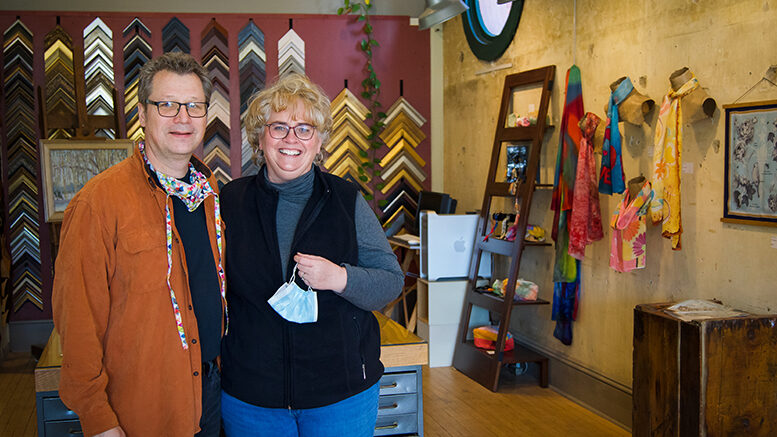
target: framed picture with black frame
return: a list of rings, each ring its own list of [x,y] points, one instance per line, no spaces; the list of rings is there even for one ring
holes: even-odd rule
[[[777,100],[728,105],[724,105],[725,116],[724,212],[721,221],[731,223],[773,226],[777,227]]]

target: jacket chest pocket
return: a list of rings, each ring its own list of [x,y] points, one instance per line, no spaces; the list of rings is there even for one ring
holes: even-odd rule
[[[146,230],[135,230],[126,233],[120,237],[117,245],[116,274],[115,280],[119,281],[121,287],[129,294],[144,293],[167,288],[167,272],[168,266],[166,238],[163,232],[153,233]]]

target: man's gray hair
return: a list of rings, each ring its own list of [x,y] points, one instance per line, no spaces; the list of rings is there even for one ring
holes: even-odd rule
[[[205,68],[198,62],[191,55],[179,52],[168,52],[148,62],[141,68],[139,77],[138,102],[145,105],[152,91],[152,84],[154,76],[159,72],[164,71],[169,71],[180,75],[195,74],[201,80],[206,102],[209,102],[213,88],[212,83]]]

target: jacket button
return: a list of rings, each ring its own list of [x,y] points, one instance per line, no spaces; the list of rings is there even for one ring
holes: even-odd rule
[[[193,374],[195,377],[198,376],[199,376],[199,372],[195,371]]]
[[[192,344],[196,344],[197,342],[197,340],[196,339],[192,339]]]

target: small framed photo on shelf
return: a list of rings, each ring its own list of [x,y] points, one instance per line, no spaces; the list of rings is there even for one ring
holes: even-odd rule
[[[134,148],[134,140],[121,139],[123,140],[41,140],[40,144],[43,187],[44,209],[46,222],[61,222],[64,216],[64,212],[70,200],[91,178],[115,164],[132,155]]]
[[[506,172],[506,182],[510,183],[518,181],[519,179],[523,182],[526,178],[526,169],[528,162],[530,144],[525,144],[521,145],[517,144],[512,144],[507,146],[506,151],[507,155]]]
[[[729,105],[724,105],[725,117],[724,212],[721,221],[731,223],[777,226],[777,100]]]
[[[506,183],[510,184],[516,182],[525,183],[528,172],[528,164],[531,152],[532,143],[528,141],[512,142],[514,141],[503,141],[501,145],[499,161],[499,170],[495,176],[495,182]],[[540,184],[539,164],[535,183]]]

